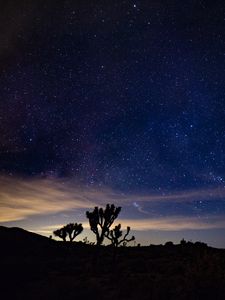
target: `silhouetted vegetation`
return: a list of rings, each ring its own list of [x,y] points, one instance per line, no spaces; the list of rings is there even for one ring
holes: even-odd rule
[[[84,245],[85,244],[92,245],[96,244],[94,242],[90,242],[86,236],[83,240]]]
[[[53,230],[53,234],[57,237],[61,238],[64,242],[66,241],[67,233],[65,229],[65,227],[63,227],[61,228],[54,231]]]
[[[171,242],[161,245],[157,245],[134,247],[98,247],[82,242],[66,243],[47,238],[18,228],[10,228],[0,227],[0,238],[1,242],[0,253],[1,279],[1,299],[30,299],[34,300],[45,299],[51,300],[60,299],[66,300],[83,299],[113,300],[117,299],[142,300],[225,300],[225,250],[212,248],[201,242],[194,243],[186,241],[176,245]],[[116,263],[112,264],[112,257],[115,249],[117,253]],[[100,257],[97,261],[96,256]]]
[[[121,247],[134,240],[134,236],[129,237],[130,227],[123,233],[120,224],[111,229],[112,225],[122,208],[107,204],[105,209],[96,207],[92,212],[86,212],[92,230],[96,236],[97,247],[86,238],[79,242],[72,242],[83,230],[82,224],[70,223],[54,231],[54,235],[60,238],[64,241],[69,240],[71,243],[66,243],[25,231],[19,228],[12,228],[0,227],[0,262],[2,278],[1,283],[1,299],[30,299],[34,300],[45,299],[51,300],[60,299],[70,300],[74,299],[74,291],[76,291],[76,299],[93,299],[104,300],[125,299],[134,300],[138,299],[149,300],[190,300],[225,299],[225,250],[216,249],[209,247],[204,243],[187,241],[183,239],[176,245],[170,241],[162,245],[152,245],[144,247],[139,244],[135,247]],[[113,247],[102,247],[104,238],[108,239]]]
[[[165,243],[165,246],[169,247],[173,247],[174,245],[172,241],[169,241]]]
[[[107,204],[105,209],[96,207],[94,209],[92,212],[86,211],[86,215],[89,220],[90,228],[91,230],[96,236],[97,245],[101,245],[103,242],[105,237],[114,221],[118,216],[121,210],[121,207],[115,207],[115,205],[111,204]]]
[[[71,242],[83,231],[83,227],[81,223],[80,224],[76,223],[69,223],[63,227],[54,231],[54,235],[62,239],[64,240],[62,241],[66,241],[67,236],[68,237],[70,242]]]
[[[135,240],[135,237],[133,236],[130,238],[128,238],[129,232],[130,232],[130,228],[128,225],[126,233],[125,232],[124,237],[122,237],[123,233],[123,231],[121,229],[121,224],[118,224],[118,225],[113,228],[115,229],[110,230],[106,233],[106,237],[111,241],[111,244],[115,247],[117,247],[122,244],[123,245],[124,245],[129,242]]]

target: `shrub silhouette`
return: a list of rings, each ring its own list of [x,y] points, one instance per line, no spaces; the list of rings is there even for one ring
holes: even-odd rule
[[[83,227],[81,223],[80,224],[76,223],[69,223],[63,227],[54,231],[54,235],[62,239],[64,240],[62,241],[66,241],[67,236],[68,237],[70,242],[72,242],[76,237],[77,236],[83,231]]]
[[[180,245],[184,245],[183,246],[187,244],[187,242],[183,237],[181,241],[180,240]]]
[[[87,237],[87,236],[83,239],[83,243],[87,245],[94,245],[95,243],[94,242],[90,242]]]
[[[169,247],[167,246],[171,247],[175,245],[174,244],[172,241],[167,241],[165,244],[165,246]]]
[[[133,235],[132,237],[128,239],[127,237],[128,237],[130,231],[130,227],[128,225],[127,230],[123,238],[122,239],[123,231],[121,229],[121,224],[118,225],[113,228],[115,229],[110,230],[107,232],[106,237],[110,240],[112,245],[115,247],[117,247],[122,244],[125,244],[136,239],[135,238]]]
[[[91,230],[96,236],[97,245],[101,245],[102,244],[105,237],[114,221],[118,216],[121,210],[121,207],[115,207],[115,205],[111,204],[107,204],[105,209],[96,207],[94,209],[92,212],[86,211],[86,215],[89,220],[89,222]]]

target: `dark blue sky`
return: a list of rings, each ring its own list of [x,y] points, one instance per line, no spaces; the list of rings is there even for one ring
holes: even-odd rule
[[[98,189],[104,188],[133,197],[143,197],[147,195],[156,195],[163,197],[186,193],[188,200],[182,199],[180,204],[171,196],[162,204],[142,201],[146,212],[155,218],[170,217],[205,219],[218,217],[223,220],[225,213],[225,170],[224,165],[225,157],[225,4],[221,1],[189,1],[43,1],[21,1],[1,2],[0,35],[0,169],[3,180],[12,179],[12,186],[19,178],[23,181],[46,179],[56,180],[62,183],[72,179],[76,186]],[[216,244],[225,246],[224,238],[219,235]],[[131,207],[140,211],[139,204],[133,200]],[[224,224],[219,223],[219,229],[224,233]],[[127,206],[127,218],[133,216]],[[198,196],[191,196],[194,191]]]

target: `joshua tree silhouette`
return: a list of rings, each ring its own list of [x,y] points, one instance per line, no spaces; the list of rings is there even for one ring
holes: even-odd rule
[[[132,237],[128,239],[127,237],[128,237],[130,231],[130,227],[128,225],[127,229],[126,234],[125,232],[123,239],[122,237],[123,231],[121,229],[121,224],[118,224],[118,225],[113,228],[115,229],[110,230],[106,233],[106,237],[111,241],[111,243],[114,247],[118,247],[120,244],[129,242],[135,240],[135,238],[133,235]]]
[[[89,220],[90,227],[94,234],[96,235],[97,245],[101,245],[106,235],[114,221],[118,216],[121,210],[121,207],[115,207],[115,205],[111,204],[107,204],[105,209],[96,207],[94,209],[92,212],[86,211],[86,215]]]
[[[70,223],[65,226],[65,227],[67,234],[68,232],[69,240],[72,242],[76,237],[77,236],[83,231],[83,227],[81,223],[80,224],[76,223]]]
[[[55,236],[59,237],[63,239],[63,241],[66,241],[67,236],[69,237],[69,241],[72,242],[76,237],[77,236],[83,231],[83,227],[81,223],[80,224],[76,223],[70,223],[61,228],[56,230],[53,232]]]
[[[65,226],[61,228],[54,231],[53,232],[54,235],[62,239],[63,239],[64,243],[66,241],[67,233],[65,229]]]

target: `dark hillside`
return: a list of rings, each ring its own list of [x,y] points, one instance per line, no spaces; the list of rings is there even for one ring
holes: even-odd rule
[[[8,256],[9,255],[17,256],[20,255],[28,255],[39,254],[37,255],[43,254],[47,250],[54,248],[56,241],[50,239],[44,236],[27,231],[21,228],[14,227],[10,228],[5,227],[0,225],[0,240],[1,242],[0,253]]]
[[[1,299],[88,299],[147,299],[157,300],[180,299],[186,300],[199,299],[225,299],[225,250],[211,248],[202,243],[184,243],[177,245],[169,243],[164,246],[132,247],[120,247],[115,254],[114,249],[110,247],[99,246],[99,247],[81,243],[58,242],[18,228],[8,228],[0,227],[1,249]]]

